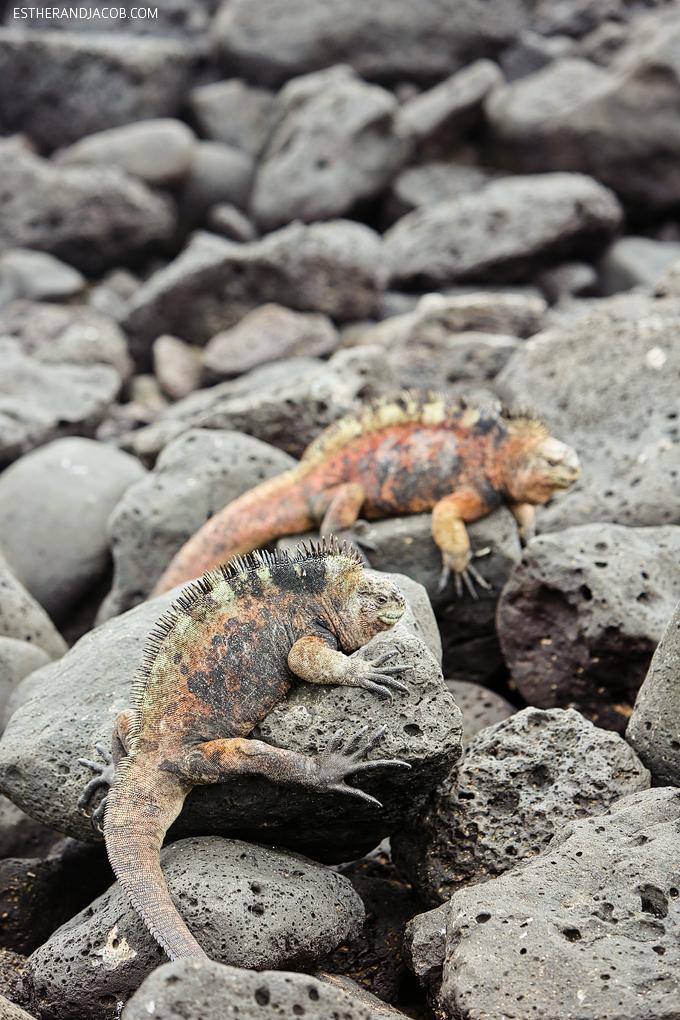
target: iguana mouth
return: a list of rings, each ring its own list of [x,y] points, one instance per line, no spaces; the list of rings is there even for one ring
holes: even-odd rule
[[[379,619],[384,622],[392,624],[396,624],[400,620],[403,615],[403,610],[397,610],[393,611],[386,611],[379,614]]]

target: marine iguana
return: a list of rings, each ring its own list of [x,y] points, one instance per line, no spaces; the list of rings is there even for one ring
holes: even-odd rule
[[[580,476],[578,457],[569,446],[549,436],[543,424],[530,417],[513,417],[496,405],[474,406],[463,398],[440,392],[411,390],[377,400],[328,427],[307,449],[297,466],[251,489],[216,514],[179,550],[155,586],[154,596],[196,576],[230,555],[246,553],[281,536],[303,532],[321,524],[321,535],[333,534],[362,543],[354,531],[360,512],[369,520],[432,510],[432,535],[442,554],[441,592],[454,572],[458,595],[462,595],[462,581],[476,598],[473,581],[489,587],[472,565],[466,525],[507,502],[518,522],[523,543],[535,534],[534,505],[545,503],[556,489],[567,488]]]
[[[410,766],[397,760],[362,760],[382,738],[384,727],[369,735],[367,726],[345,741],[340,729],[317,759],[246,737],[290,688],[296,677],[312,683],[357,686],[391,699],[390,688],[406,693],[409,689],[392,675],[409,667],[386,664],[394,651],[370,661],[348,656],[380,632],[392,628],[405,612],[405,597],[390,580],[369,575],[353,552],[325,542],[298,549],[298,555],[259,553],[235,559],[186,587],[152,629],[132,690],[131,707],[117,716],[112,737],[112,755],[100,744],[95,745],[108,765],[79,759],[99,773],[87,785],[77,805],[84,811],[96,787],[110,785],[108,794],[93,816],[93,824],[101,820],[110,862],[122,886],[152,934],[171,959],[206,955],[173,906],[160,866],[160,850],[166,831],[181,811],[185,797],[194,786],[226,782],[238,775],[256,773],[278,783],[297,783],[316,791],[340,791],[380,805],[373,796],[344,782],[345,776],[381,766]]]

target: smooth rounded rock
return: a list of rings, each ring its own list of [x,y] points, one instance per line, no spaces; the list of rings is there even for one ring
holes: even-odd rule
[[[98,617],[99,623],[127,610],[146,598],[173,556],[206,520],[228,503],[259,483],[293,466],[296,461],[285,453],[252,437],[238,432],[215,429],[189,429],[163,449],[153,470],[130,486],[111,514],[107,525],[114,561],[114,577],[112,589],[101,606]]]
[[[261,970],[305,967],[360,930],[364,915],[363,903],[347,878],[302,856],[274,848],[215,837],[195,837],[168,845],[161,853],[161,863],[170,893],[185,921],[212,960],[233,967]],[[56,931],[30,958],[25,976],[32,991],[32,1005],[41,1012],[58,1004],[69,1010],[77,1009],[82,1020],[111,1020],[120,1015],[120,1005],[137,989],[143,979],[167,959],[118,883]]]
[[[0,361],[3,370],[0,374],[0,467],[59,436],[76,434],[91,435],[104,418],[120,389],[121,377],[111,365],[46,364],[24,354],[19,341],[9,337],[0,339]]]
[[[170,118],[157,118],[115,128],[89,135],[58,153],[58,164],[65,165],[99,163],[115,165],[155,187],[167,187],[181,182],[190,172],[195,155],[197,139],[193,131],[181,121]]]
[[[657,782],[680,786],[680,606],[675,611],[654,654],[649,670],[638,693],[626,732],[626,737]]]
[[[198,351],[178,338],[165,333],[155,340],[152,348],[154,373],[164,393],[173,400],[181,399],[198,388],[200,382],[201,368]]]
[[[0,553],[0,636],[27,643],[44,650],[51,660],[58,658],[66,652],[68,646],[45,611],[15,576],[1,550]]]
[[[621,221],[623,211],[614,193],[584,174],[555,173],[510,177],[488,184],[479,191],[415,210],[398,221],[385,235],[385,257],[390,269],[390,281],[393,286],[411,288],[441,287],[459,280],[485,280],[500,282],[521,279],[530,268],[542,266],[546,258],[596,250],[604,245]]]
[[[472,740],[463,759],[446,780],[438,786],[416,820],[391,838],[395,863],[433,907],[449,898],[462,886],[482,883],[545,851],[564,822],[604,813],[619,797],[649,788],[650,775],[627,743],[617,735],[594,726],[574,710],[553,709],[546,712],[529,707],[503,721],[480,731]]]
[[[200,141],[196,143],[190,171],[178,196],[180,223],[186,228],[201,223],[209,209],[216,204],[224,202],[232,204],[241,209],[246,207],[253,179],[254,163],[251,155],[238,148],[217,141]]]
[[[57,300],[73,296],[81,292],[85,286],[86,281],[83,275],[74,268],[44,252],[37,252],[27,248],[6,249],[0,256],[0,306],[14,299],[47,300]]]
[[[13,690],[23,678],[51,661],[51,657],[43,649],[36,645],[9,637],[0,637],[0,734],[4,728],[6,721],[6,710],[8,700]]]
[[[207,229],[230,240],[241,243],[245,243],[255,240],[257,236],[257,231],[255,226],[248,217],[243,214],[236,206],[227,202],[219,202],[209,208],[206,220]]]
[[[192,89],[189,95],[189,103],[203,134],[208,138],[241,149],[256,158],[261,152],[274,125],[281,115],[274,94],[268,90],[257,88],[238,78],[231,78]]]
[[[0,476],[0,539],[12,568],[17,576],[53,619],[63,620],[70,610],[104,573],[109,561],[106,523],[109,515],[127,488],[145,475],[144,469],[137,459],[115,448],[86,439],[73,437],[57,440],[21,458]]]
[[[409,611],[395,628],[376,637],[356,654],[373,659],[394,649],[395,659],[409,668],[399,675],[409,689],[389,703],[360,688],[299,684],[261,720],[256,734],[266,742],[313,756],[320,753],[340,727],[349,735],[366,726],[387,726],[385,735],[370,756],[405,760],[412,770],[387,769],[354,779],[384,803],[383,809],[340,793],[316,794],[290,786],[282,797],[280,788],[266,779],[250,776],[224,784],[195,788],[171,830],[171,839],[206,832],[257,841],[266,833],[268,839],[327,863],[352,860],[371,850],[419,805],[460,756],[460,714],[445,686],[437,662],[421,637],[432,616],[421,624]],[[28,813],[63,832],[88,840],[100,839],[76,804],[92,772],[77,759],[97,757],[96,742],[108,743],[116,715],[129,704],[130,685],[152,626],[181,591],[179,587],[108,622],[85,635],[59,663],[54,663],[31,675],[32,686],[23,705],[13,715],[0,743],[0,790]],[[399,585],[403,575],[385,575]]]
[[[239,375],[252,369],[263,363],[289,357],[304,356],[319,357],[333,353],[339,342],[339,335],[328,316],[318,313],[306,313],[296,312],[274,303],[267,303],[255,309],[229,330],[216,334],[206,346],[203,358],[204,366],[215,376],[224,378]]]

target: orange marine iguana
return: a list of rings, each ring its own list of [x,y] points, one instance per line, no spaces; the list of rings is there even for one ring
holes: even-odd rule
[[[347,655],[395,625],[405,612],[405,597],[389,580],[368,575],[354,552],[323,542],[296,555],[260,553],[228,563],[186,588],[153,628],[132,688],[132,706],[117,717],[112,738],[112,755],[100,744],[95,745],[108,764],[79,760],[99,773],[88,783],[78,803],[83,811],[96,787],[110,785],[109,793],[93,816],[93,824],[101,819],[109,858],[118,879],[151,932],[171,959],[206,955],[174,907],[160,868],[160,850],[166,831],[179,814],[188,793],[194,786],[226,782],[238,775],[256,773],[278,783],[297,783],[316,791],[342,791],[379,805],[374,797],[344,782],[345,776],[380,766],[409,765],[396,760],[361,761],[382,737],[384,727],[369,735],[365,726],[346,742],[340,729],[317,759],[245,737],[289,690],[296,677],[312,683],[363,687],[382,697],[392,698],[390,688],[407,693],[409,689],[392,675],[409,667],[383,664],[395,653],[390,652],[371,661]]]
[[[534,506],[546,502],[555,490],[569,487],[580,475],[579,461],[573,449],[549,436],[543,424],[529,417],[513,417],[491,405],[475,406],[450,393],[410,391],[381,398],[327,428],[306,450],[299,465],[251,489],[218,512],[181,548],[155,586],[154,596],[195,577],[229,555],[244,554],[279,537],[321,526],[322,536],[333,534],[366,545],[353,532],[361,511],[368,520],[432,510],[432,534],[442,554],[441,592],[453,571],[459,596],[464,582],[473,597],[477,597],[472,580],[489,587],[470,563],[471,553],[466,526],[506,502],[518,521],[523,542],[534,536],[535,524]]]

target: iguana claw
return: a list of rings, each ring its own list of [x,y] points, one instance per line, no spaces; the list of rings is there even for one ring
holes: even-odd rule
[[[361,761],[365,756],[382,738],[386,730],[385,726],[380,727],[371,737],[365,737],[370,727],[366,725],[345,743],[343,729],[337,730],[317,760],[317,771],[314,777],[314,786],[319,789],[350,794],[382,808],[381,802],[369,794],[344,782],[344,777],[351,774],[384,766],[396,766],[411,767],[408,763],[395,759]]]
[[[116,769],[111,752],[102,743],[96,743],[95,748],[102,756],[106,764],[102,764],[85,758],[78,759],[79,763],[95,770],[98,774],[91,779],[86,786],[77,803],[78,809],[87,816],[86,807],[94,792],[100,787],[105,786],[110,787],[114,781]],[[90,817],[94,828],[101,831],[100,826],[105,810],[106,798],[105,796]]]
[[[406,693],[410,693],[408,687],[393,677],[391,674],[406,671],[412,667],[405,665],[383,666],[384,663],[398,653],[396,649],[386,653],[374,660],[356,659],[356,674],[353,685],[362,687],[383,698],[392,699],[391,689]]]
[[[473,599],[478,600],[479,596],[475,588],[475,583],[485,590],[492,590],[492,586],[469,562],[466,568],[460,571],[454,571],[449,563],[444,562],[437,588],[438,595],[443,593],[447,586],[452,573],[454,573],[454,584],[457,597],[462,598],[464,594],[463,584]],[[487,547],[474,554],[476,558],[489,554],[491,549]]]

